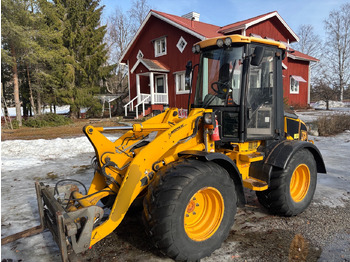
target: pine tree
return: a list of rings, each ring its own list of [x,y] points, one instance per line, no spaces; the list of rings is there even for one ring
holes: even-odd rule
[[[26,42],[28,32],[26,26],[28,23],[28,15],[27,15],[25,2],[20,0],[2,0],[1,5],[1,16],[2,28],[1,32],[2,42],[2,55],[4,55],[4,61],[8,61],[12,68],[13,86],[13,90],[14,100],[16,108],[16,119],[20,127],[22,125],[22,121],[21,106],[19,85],[18,68],[18,62],[23,54],[23,50],[27,44],[27,40]]]

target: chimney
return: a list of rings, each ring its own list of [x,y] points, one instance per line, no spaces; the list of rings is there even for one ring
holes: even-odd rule
[[[182,16],[184,18],[191,19],[189,20],[195,21],[199,21],[200,14],[195,12],[192,12],[188,13]]]

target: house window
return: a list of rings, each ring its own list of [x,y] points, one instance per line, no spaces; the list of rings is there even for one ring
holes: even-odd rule
[[[185,48],[187,44],[187,43],[183,37],[181,37],[178,42],[177,45],[176,45],[180,52],[182,53]]]
[[[299,83],[302,82],[308,82],[305,80],[300,76],[291,75],[290,78],[290,93],[293,94],[299,94]]]
[[[137,55],[137,59],[142,59],[144,56],[141,50],[140,49]]]
[[[164,37],[159,39],[158,39],[154,41],[155,54],[155,58],[156,57],[162,56],[167,54],[166,42],[166,38]]]
[[[185,82],[185,71],[183,71],[175,73],[175,79],[176,93],[179,94],[184,94],[189,93],[190,87],[186,87]]]

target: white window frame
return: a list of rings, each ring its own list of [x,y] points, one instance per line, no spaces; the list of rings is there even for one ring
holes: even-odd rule
[[[185,71],[178,71],[180,72],[175,72],[174,75],[176,91],[176,94],[187,94],[191,91],[190,90],[186,90],[185,75]]]
[[[186,48],[187,44],[186,40],[181,36],[176,46],[177,46],[177,47],[182,54],[185,48]],[[184,45],[181,45],[181,43],[184,43]]]
[[[139,50],[136,58],[138,59],[142,59],[144,56],[144,55],[141,50]]]
[[[290,76],[290,94],[299,94],[299,81],[298,81],[294,78],[292,77],[294,76]]]
[[[154,41],[154,45],[155,57],[159,57],[167,54],[167,44],[166,37],[162,37],[162,38],[157,39]],[[162,43],[164,43],[164,50],[162,50]]]

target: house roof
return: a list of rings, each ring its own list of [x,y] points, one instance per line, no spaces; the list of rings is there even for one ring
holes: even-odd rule
[[[157,17],[163,20],[165,20],[171,24],[191,34],[196,36],[201,40],[203,40],[207,38],[216,37],[222,35],[222,34],[218,32],[220,28],[220,27],[215,25],[209,24],[202,22],[188,19],[188,18],[181,17],[153,10],[150,11]]]
[[[297,60],[310,61],[315,62],[319,62],[320,60],[311,56],[308,55],[300,52],[296,50],[294,50],[290,48],[291,49],[289,50],[293,52],[288,52],[287,55],[289,57],[292,59]]]
[[[299,38],[296,34],[288,25],[278,13],[277,11],[273,11],[273,12],[268,13],[251,18],[241,21],[222,27],[221,28],[218,32],[223,34],[227,34],[234,31],[241,30],[245,30],[252,26],[262,22],[271,18],[275,17],[280,21],[290,34],[291,35],[290,42],[298,42]]]
[[[140,34],[150,17],[153,16],[174,26],[196,37],[200,40],[204,40],[208,38],[217,37],[232,32],[239,30],[246,29],[254,25],[262,22],[271,18],[276,17],[291,35],[290,42],[294,42],[299,41],[299,38],[294,32],[276,11],[257,16],[256,17],[241,21],[226,26],[220,27],[215,25],[209,24],[170,14],[165,13],[160,11],[150,10],[150,11],[140,27],[136,33],[134,37],[127,47],[121,58],[119,62],[123,63],[127,62],[129,53],[131,52],[131,48],[138,38]],[[319,60],[315,58],[294,50],[294,53],[288,53],[288,57],[297,60],[311,61],[318,62]],[[146,67],[147,62],[144,61],[148,59],[142,59],[143,63]],[[167,68],[163,68],[163,70],[170,70]],[[154,62],[155,60],[149,60]],[[134,65],[134,71],[136,68]],[[152,66],[149,68],[153,68]]]
[[[131,48],[138,38],[140,33],[151,16],[157,17],[157,18],[166,22],[186,32],[196,37],[200,40],[204,40],[207,38],[219,36],[222,35],[218,31],[221,27],[210,24],[205,23],[198,21],[194,21],[186,18],[157,11],[151,9],[146,17],[132,40],[128,45],[119,62],[126,62],[126,58],[131,49]]]
[[[169,68],[168,68],[160,62],[156,60],[147,59],[143,58],[139,58],[137,62],[135,64],[131,70],[132,74],[134,72],[140,63],[141,63],[151,72],[168,72],[170,71]]]

